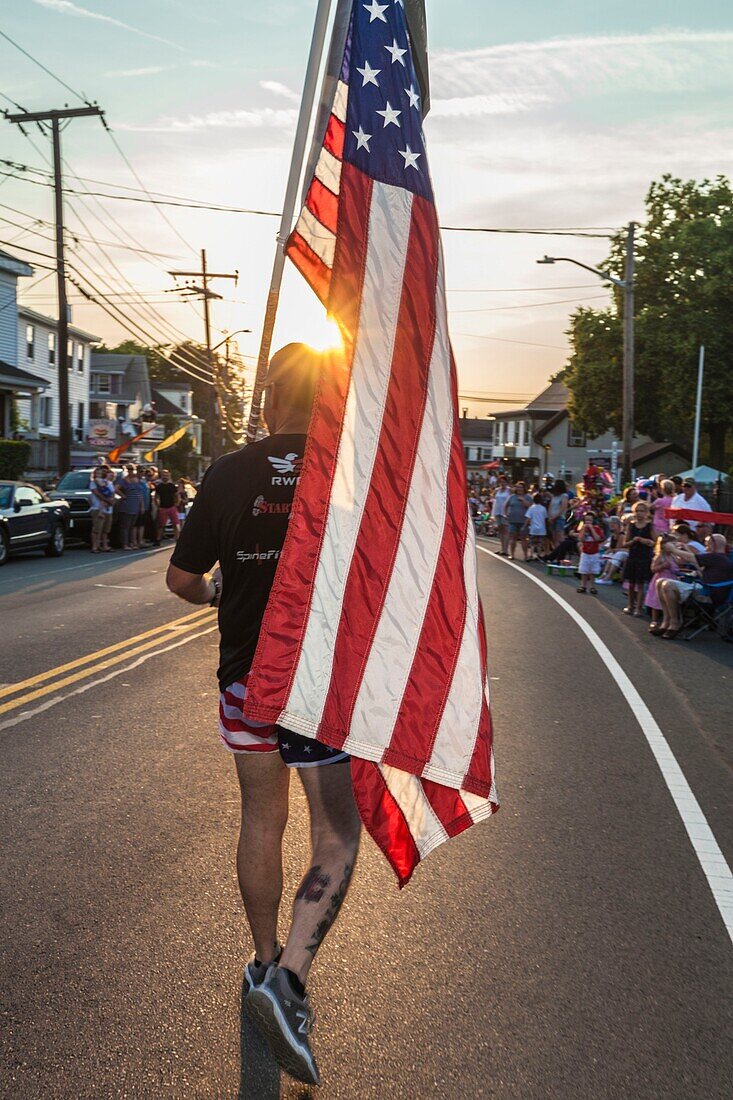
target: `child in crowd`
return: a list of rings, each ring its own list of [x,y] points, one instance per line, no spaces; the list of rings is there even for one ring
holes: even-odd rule
[[[623,579],[628,585],[628,606],[623,609],[624,613],[641,617],[645,587],[651,579],[651,566],[654,544],[654,534],[648,504],[643,501],[637,501],[633,507],[632,518],[628,524],[624,546],[628,549],[628,557],[625,565]]]
[[[590,594],[596,594],[595,579],[601,571],[600,547],[603,539],[603,530],[596,522],[595,512],[591,509],[587,509],[584,514],[583,521],[579,531],[579,548],[580,552],[579,571],[581,575],[581,584],[576,591],[585,594],[590,584]]]
[[[661,632],[659,628],[663,618],[663,609],[657,591],[657,585],[663,579],[675,577],[679,572],[679,566],[672,553],[677,543],[673,535],[661,534],[656,541],[654,555],[651,564],[652,579],[649,584],[644,604],[651,610],[652,623],[649,627],[649,633],[656,634]]]
[[[623,549],[623,532],[621,520],[616,516],[611,516],[608,521],[610,534],[604,545],[601,557],[603,568],[596,584],[603,585],[609,585],[613,583],[613,576],[616,571],[622,568],[628,555],[627,551]]]
[[[542,494],[536,493],[533,498],[533,502],[527,510],[526,515],[526,520],[529,526],[530,549],[529,560],[539,560],[540,555],[545,549],[545,544],[547,536],[548,511],[544,504]]]

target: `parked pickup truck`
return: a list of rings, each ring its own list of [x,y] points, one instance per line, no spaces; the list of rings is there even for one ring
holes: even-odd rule
[[[67,500],[70,509],[67,529],[69,537],[90,541],[92,521],[91,502],[92,497],[90,483],[95,468],[72,470],[62,476],[55,489],[48,494],[51,500]]]

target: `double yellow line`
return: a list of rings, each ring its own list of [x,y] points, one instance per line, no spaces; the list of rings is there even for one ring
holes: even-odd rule
[[[0,704],[0,715],[28,704],[42,697],[89,677],[98,675],[102,671],[125,662],[138,655],[196,630],[200,627],[212,625],[216,623],[216,611],[206,606],[185,616],[118,642],[25,680],[0,688],[0,699],[10,700]]]

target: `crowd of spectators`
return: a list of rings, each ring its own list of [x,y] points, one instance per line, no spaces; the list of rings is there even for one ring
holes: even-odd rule
[[[649,633],[668,639],[676,638],[682,628],[684,605],[691,595],[715,608],[733,601],[733,529],[715,533],[714,524],[699,518],[678,519],[669,514],[670,509],[710,514],[712,508],[691,478],[659,476],[626,487],[620,496],[614,497],[609,474],[591,464],[577,487],[549,477],[541,484],[530,485],[501,473],[492,476],[487,485],[469,485],[469,505],[478,534],[499,538],[498,555],[514,560],[521,549],[523,561],[549,563],[579,576],[578,594],[598,596],[598,587],[620,583],[627,597],[623,612],[633,617],[650,616]]]
[[[143,466],[129,463],[120,471],[102,463],[94,469],[90,482],[92,520],[91,553],[110,552],[110,539],[113,523],[117,521],[121,548],[127,551],[138,550],[147,545],[160,546],[165,531],[170,528],[175,540],[185,519],[187,506],[195,494],[194,486],[186,479],[173,480],[168,469],[159,470],[157,466]]]

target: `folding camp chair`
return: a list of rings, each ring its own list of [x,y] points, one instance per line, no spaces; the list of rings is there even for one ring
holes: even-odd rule
[[[727,638],[733,629],[733,580],[710,584],[697,583],[684,606],[685,618],[682,640],[692,640],[705,630],[712,629],[722,638]],[[716,595],[724,598],[715,600]]]

